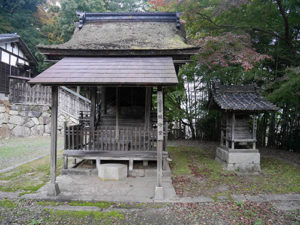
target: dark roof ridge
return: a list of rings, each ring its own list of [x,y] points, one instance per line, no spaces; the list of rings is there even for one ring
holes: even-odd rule
[[[225,93],[232,92],[244,92],[242,93],[251,92],[257,92],[257,88],[256,84],[252,84],[238,85],[223,85],[219,83],[215,83],[214,86],[214,90],[218,92],[227,92]]]
[[[172,22],[176,23],[176,26],[178,30],[180,27],[180,13],[178,12],[113,12],[115,13],[107,12],[95,12],[97,13],[81,12],[77,11],[76,13],[79,18],[79,23],[78,27],[80,30],[85,23],[94,22],[104,22],[121,21],[142,22],[140,21],[151,22]]]

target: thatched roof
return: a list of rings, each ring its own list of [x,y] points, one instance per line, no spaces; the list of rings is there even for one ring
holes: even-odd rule
[[[77,27],[72,38],[67,42],[63,44],[47,46],[48,48],[61,49],[80,49],[89,50],[116,49],[120,50],[129,49],[145,49],[143,50],[152,49],[178,49],[193,48],[194,46],[187,44],[184,39],[180,30],[177,29],[175,24],[168,22],[115,22],[117,23],[109,22],[104,24],[94,23],[86,24],[80,29]]]
[[[270,102],[266,100],[259,94],[254,85],[230,85],[230,86],[215,84],[213,89],[211,92],[211,102],[215,103],[219,108],[223,110],[234,111],[274,111],[279,109],[275,105]]]
[[[67,42],[62,44],[56,45],[38,46],[41,52],[47,55],[82,56],[108,56],[106,55],[116,56],[120,55],[124,56],[128,55],[132,56],[153,55],[153,56],[162,55],[182,54],[189,55],[194,50],[199,48],[187,43],[185,39],[184,28],[180,24],[178,14],[174,13],[80,13],[80,20],[71,39]],[[167,50],[173,54],[166,54]],[[165,53],[161,54],[157,51],[162,51]]]

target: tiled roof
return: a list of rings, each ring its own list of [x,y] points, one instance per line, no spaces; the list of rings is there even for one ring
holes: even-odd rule
[[[275,105],[268,101],[263,98],[257,91],[255,85],[232,85],[228,86],[216,84],[215,85],[212,91],[212,98],[215,103],[223,110],[239,111],[274,111],[279,109]]]
[[[0,44],[3,43],[13,42],[17,42],[19,46],[23,52],[30,62],[34,64],[35,65],[39,64],[38,63],[36,59],[32,54],[25,43],[23,41],[21,37],[16,33],[6,33],[4,34],[0,34]]]
[[[14,33],[9,33],[5,34],[0,34],[0,43],[12,41],[18,41],[20,37],[18,34]]]

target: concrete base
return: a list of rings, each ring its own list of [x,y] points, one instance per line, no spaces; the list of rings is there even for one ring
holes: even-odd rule
[[[60,194],[60,190],[58,184],[56,183],[49,183],[48,186],[48,191],[47,195],[50,196],[56,196]]]
[[[155,187],[155,200],[164,200],[164,191],[163,187]]]
[[[97,166],[98,172],[98,176],[103,180],[121,180],[126,178],[127,176],[127,165],[121,164],[101,164]]]
[[[238,149],[232,150],[221,147],[217,147],[216,154],[216,161],[217,161],[221,162],[224,168],[228,170],[235,170],[239,172],[246,173],[251,173],[260,171],[260,154],[258,150],[246,149]]]

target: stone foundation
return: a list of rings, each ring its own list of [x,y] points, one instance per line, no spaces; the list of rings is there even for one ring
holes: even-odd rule
[[[127,176],[127,165],[121,164],[114,164],[110,163],[108,164],[101,164],[97,166],[98,168],[98,177],[102,179],[103,180],[122,180],[126,178]]]
[[[224,168],[228,170],[235,170],[239,172],[249,173],[258,172],[260,171],[260,154],[258,150],[246,149],[238,149],[232,150],[221,147],[217,147],[216,154],[216,161],[221,162]]]
[[[46,135],[50,135],[51,125],[51,107],[48,105],[40,105],[18,104],[10,104],[8,101],[0,100],[0,139],[3,139],[13,137],[41,136]],[[64,125],[64,121],[68,121],[72,124],[78,122],[64,113],[59,112],[58,117],[58,133],[62,135]]]

